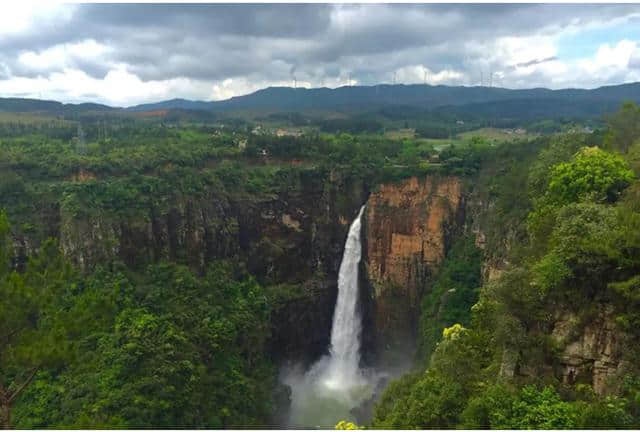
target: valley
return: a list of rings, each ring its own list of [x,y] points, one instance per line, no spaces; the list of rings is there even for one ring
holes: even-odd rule
[[[339,109],[328,115],[306,110],[255,115],[262,101],[242,112],[195,109],[183,101],[125,110],[40,103],[0,100],[6,115],[0,121],[0,283],[4,341],[0,347],[0,414],[5,425],[22,428],[136,428],[149,426],[201,428],[332,427],[343,419],[370,428],[596,428],[605,425],[638,426],[637,295],[640,256],[638,192],[640,109],[632,103],[598,106],[588,115],[506,118],[483,110],[462,121],[452,108]],[[491,102],[476,88],[469,97],[470,103],[499,103],[503,96]],[[332,101],[346,91],[367,93],[354,87],[326,96]]]

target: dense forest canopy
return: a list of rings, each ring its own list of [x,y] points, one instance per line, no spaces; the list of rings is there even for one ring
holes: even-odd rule
[[[61,244],[60,234],[73,222],[89,220],[96,225],[136,226],[148,222],[150,209],[171,219],[173,208],[183,206],[188,213],[194,200],[236,204],[249,212],[254,204],[305,192],[308,184],[324,191],[332,177],[365,184],[369,189],[415,176],[457,176],[487,191],[493,204],[484,252],[469,233],[455,240],[430,288],[421,300],[416,369],[390,384],[376,405],[371,426],[387,428],[637,428],[640,424],[640,365],[638,361],[640,311],[640,108],[629,102],[601,122],[576,123],[559,119],[503,121],[523,132],[509,131],[508,139],[472,132],[491,125],[478,116],[441,115],[415,110],[397,118],[388,110],[319,121],[288,113],[264,117],[280,128],[305,127],[282,134],[260,131],[255,120],[208,118],[185,112],[158,119],[97,112],[84,116],[75,112],[58,118],[37,115],[0,121],[0,418],[6,427],[32,428],[253,427],[277,424],[277,411],[288,392],[277,380],[278,359],[267,348],[274,335],[274,315],[283,304],[311,294],[300,277],[277,273],[275,262],[287,259],[286,244],[275,236],[251,246],[223,211],[203,217],[220,218],[211,246],[215,253],[202,258],[188,246],[174,252],[136,253],[136,238],[130,239],[130,253],[114,254],[114,237],[78,238],[77,244],[92,243],[94,255],[78,257],[70,244]],[[559,348],[548,335],[557,312],[587,322],[600,304],[611,305],[614,323],[625,335],[629,369],[601,396],[587,383],[566,383],[537,368],[552,361]],[[500,276],[489,280],[482,272],[488,253],[509,263]],[[505,358],[516,357],[533,372],[525,377],[505,372]],[[241,247],[224,242],[237,237]]]
[[[465,307],[470,297],[448,299],[439,307],[452,312],[437,315],[441,322],[432,319],[435,302],[442,302],[441,292],[436,289],[424,299],[421,343],[428,348],[434,346],[434,326],[442,332],[436,347],[422,351],[428,366],[391,384],[377,406],[373,426],[388,428],[486,428],[509,429],[588,428],[637,428],[640,421],[637,339],[638,273],[640,269],[640,215],[637,204],[639,167],[635,158],[628,156],[640,147],[640,133],[629,132],[631,124],[640,124],[637,106],[627,104],[609,119],[604,141],[587,143],[584,136],[559,136],[551,138],[530,161],[530,168],[505,167],[507,182],[498,182],[495,191],[498,195],[496,214],[514,211],[511,206],[518,206],[527,223],[514,226],[522,241],[505,252],[511,263],[501,276],[487,282],[476,293],[480,299],[471,307]],[[589,383],[558,381],[557,377],[541,369],[560,349],[549,335],[557,313],[588,323],[594,319],[600,304],[612,305],[615,324],[630,337],[625,343],[628,368],[623,375],[612,377],[608,394],[597,396]],[[473,254],[460,247],[453,247],[435,286],[457,286],[463,290],[478,290],[478,279],[471,276],[476,262]],[[504,369],[514,357],[536,373],[515,378]],[[521,190],[516,204],[511,190],[519,184],[528,184],[528,190]],[[501,201],[500,195],[512,198]],[[514,182],[513,175],[522,179]]]

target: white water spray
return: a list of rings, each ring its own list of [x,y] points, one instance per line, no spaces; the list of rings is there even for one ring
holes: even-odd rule
[[[361,242],[360,238],[361,226],[361,217],[365,206],[362,206],[356,218],[350,227],[339,271],[338,286],[338,296],[333,319],[331,338],[330,357],[325,376],[325,385],[330,388],[337,389],[347,389],[362,383],[359,365],[360,359],[360,336],[362,327],[360,314],[357,309],[358,297],[359,264],[361,259]]]
[[[333,318],[329,355],[322,358],[304,375],[291,370],[284,380],[292,389],[292,401],[289,425],[307,427],[311,426],[332,427],[340,420],[353,420],[352,410],[372,394],[376,378],[366,376],[360,368],[360,338],[362,327],[361,318],[358,308],[358,288],[359,274],[358,270],[361,258],[361,219],[364,209],[363,205],[356,218],[350,226],[339,271],[338,286],[338,296]]]

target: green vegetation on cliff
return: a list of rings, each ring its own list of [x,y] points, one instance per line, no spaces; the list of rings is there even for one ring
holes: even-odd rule
[[[470,308],[471,322],[463,312],[459,323],[445,330],[427,366],[391,384],[376,407],[373,426],[393,428],[593,428],[636,428],[640,425],[638,343],[638,275],[640,271],[640,209],[637,204],[639,181],[630,167],[634,167],[633,152],[640,135],[616,129],[637,108],[627,104],[610,120],[606,143],[575,134],[553,139],[524,173],[531,202],[525,224],[512,224],[519,233],[512,236],[503,260],[503,273],[487,280],[481,288],[478,302]],[[436,288],[451,266],[455,268],[460,257],[455,247],[445,261]],[[581,338],[592,338],[597,331],[602,339],[592,342],[606,347],[571,344]],[[504,214],[505,206],[498,196],[487,215]],[[423,310],[423,325],[436,325],[431,307]],[[612,363],[601,366],[605,374],[592,365],[603,355]],[[474,277],[461,284],[469,291],[478,281]],[[586,144],[612,148],[611,153]],[[462,309],[468,301],[467,297],[457,303]],[[427,295],[425,305],[434,300]]]
[[[450,250],[431,289],[423,297],[420,318],[419,356],[424,360],[428,360],[442,334],[443,329],[457,323],[467,326],[470,321],[470,310],[477,300],[482,280],[481,270],[482,260],[481,251],[475,246],[473,238],[467,237],[459,240]]]
[[[115,263],[107,268],[97,268],[89,277],[73,272],[54,244],[49,244],[30,260],[23,275],[7,269],[6,229],[3,233],[3,271],[0,275],[2,296],[1,311],[9,333],[3,334],[1,391],[4,423],[19,427],[34,428],[57,426],[70,428],[143,427],[148,425],[218,427],[259,425],[268,423],[272,410],[272,391],[275,386],[271,364],[265,356],[265,342],[269,334],[269,306],[262,288],[243,270],[225,263],[211,263],[205,275],[198,277],[185,267],[170,263],[153,264],[143,274],[133,274]]]
[[[390,384],[376,407],[374,427],[459,427],[526,428],[637,427],[640,423],[639,313],[640,301],[640,148],[637,106],[630,104],[609,119],[606,133],[577,133],[493,142],[471,134],[445,140],[405,137],[390,139],[382,133],[387,121],[409,123],[423,136],[444,136],[443,124],[457,118],[403,117],[402,112],[379,112],[380,117],[325,122],[298,134],[279,136],[253,131],[246,121],[221,120],[219,124],[193,123],[193,118],[142,120],[123,115],[32,120],[14,119],[0,127],[0,392],[0,421],[21,428],[85,427],[243,427],[275,424],[276,407],[287,404],[287,390],[276,383],[276,363],[293,352],[307,360],[317,358],[326,348],[335,293],[334,284],[348,220],[374,187],[413,176],[456,175],[474,186],[482,211],[454,242],[422,298],[418,346],[422,362],[416,371]],[[590,331],[594,321],[619,336],[625,367],[593,386],[593,368],[567,364],[573,338]],[[470,130],[471,121],[452,132]]]

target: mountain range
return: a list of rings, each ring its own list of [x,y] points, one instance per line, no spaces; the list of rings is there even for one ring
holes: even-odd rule
[[[195,101],[183,99],[174,99],[122,108],[93,103],[71,104],[36,99],[0,98],[0,112],[43,112],[55,114],[76,113],[86,111],[96,112],[119,111],[137,112],[163,110],[193,110],[218,112],[244,110],[302,110],[317,109],[340,110],[363,110],[393,105],[433,110],[434,109],[465,113],[483,110],[499,115],[504,115],[515,110],[519,112],[526,111],[532,115],[552,112],[570,116],[597,116],[616,109],[622,101],[629,100],[640,102],[640,82],[589,89],[568,89],[552,90],[544,88],[520,89],[511,89],[492,87],[447,86],[443,85],[434,86],[421,84],[405,85],[346,86],[334,89],[324,88],[313,88],[269,87],[250,94],[219,101]]]

